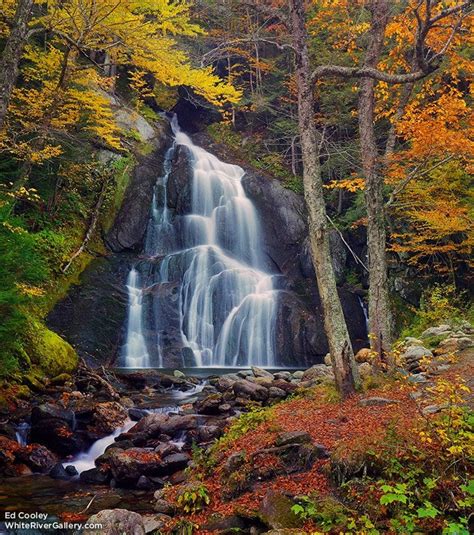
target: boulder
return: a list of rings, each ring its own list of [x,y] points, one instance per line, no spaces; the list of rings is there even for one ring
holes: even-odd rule
[[[317,364],[312,366],[312,367],[305,371],[301,379],[303,381],[317,381],[321,380],[334,378],[332,369],[324,364]]]
[[[364,379],[372,375],[373,371],[373,369],[372,365],[368,362],[362,362],[362,363],[358,365],[358,369],[360,377]]]
[[[312,443],[312,439],[308,432],[302,431],[294,431],[292,432],[288,432],[280,433],[277,437],[275,443],[276,446],[285,446],[289,444],[299,444]]]
[[[280,399],[287,397],[287,392],[280,388],[271,386],[268,391],[270,399],[271,398],[275,398]]]
[[[370,348],[362,348],[356,353],[355,357],[355,361],[358,363],[371,363],[373,360],[373,354]]]
[[[252,365],[251,369],[255,377],[265,377],[270,379],[273,380],[274,378],[273,374],[261,368]]]
[[[48,473],[55,466],[58,461],[57,457],[49,449],[42,445],[38,444],[31,444],[26,448],[19,450],[17,454],[17,459],[27,465],[33,472]]]
[[[450,325],[446,324],[443,324],[436,327],[431,327],[422,332],[420,338],[424,339],[425,338],[444,336],[449,336],[447,335],[451,334],[451,329]]]
[[[62,463],[58,463],[53,466],[49,473],[49,476],[54,479],[65,480],[69,480],[71,476],[68,473],[65,468],[64,468]]]
[[[114,509],[110,510],[104,510],[89,517],[88,522],[89,525],[97,525],[102,527],[96,529],[88,529],[83,531],[83,535],[144,535],[146,533],[142,517],[137,513],[123,509]]]
[[[113,477],[120,486],[127,486],[136,484],[141,475],[152,476],[160,476],[163,472],[161,466],[161,456],[155,452],[140,448],[132,448],[125,450],[115,449],[109,450],[106,455],[99,457],[96,461],[99,467],[105,462],[110,466],[110,471]]]
[[[161,463],[161,475],[169,475],[182,470],[187,467],[191,459],[191,457],[187,453],[181,452],[179,453],[174,453],[165,457]]]
[[[221,394],[211,394],[200,400],[195,403],[196,412],[200,414],[215,415],[220,413],[219,407],[223,403],[223,398]]]
[[[104,402],[96,405],[93,416],[93,428],[95,432],[101,435],[106,435],[111,433],[116,429],[123,425],[127,418],[127,411],[117,402]]]
[[[240,381],[235,382],[233,386],[233,390],[236,396],[241,396],[249,398],[255,401],[265,401],[268,399],[269,395],[268,389],[262,386],[252,382],[244,379]]]
[[[459,337],[450,337],[442,341],[434,351],[435,355],[440,355],[454,353],[461,351],[470,347],[474,346],[474,341],[472,338],[465,336]]]
[[[290,528],[294,528],[301,525],[301,519],[291,510],[294,505],[293,500],[281,493],[270,490],[265,494],[259,509],[259,515],[263,522],[273,529]]]
[[[88,470],[82,471],[80,475],[80,481],[84,483],[95,485],[105,485],[109,483],[110,479],[110,473],[105,469],[97,468],[93,468]]]
[[[53,418],[49,419],[44,419],[32,425],[30,436],[31,441],[44,445],[49,449],[62,456],[65,456],[77,453],[85,449],[86,445],[82,437],[74,431],[66,421]]]
[[[432,351],[422,346],[409,346],[406,350],[402,355],[402,359],[404,360],[406,369],[411,372],[416,372],[421,370],[421,361],[425,359],[432,359],[433,355]]]
[[[175,507],[173,504],[162,498],[158,499],[157,499],[153,507],[154,510],[158,513],[165,514],[163,515],[173,516],[175,513]]]
[[[41,405],[34,407],[31,414],[31,421],[32,425],[36,425],[42,421],[54,419],[66,422],[71,429],[75,429],[75,416],[74,412],[56,404],[46,403]]]

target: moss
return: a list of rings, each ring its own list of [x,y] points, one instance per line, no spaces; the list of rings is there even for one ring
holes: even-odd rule
[[[27,351],[32,363],[40,368],[46,375],[54,377],[64,373],[70,373],[77,367],[78,361],[78,357],[71,345],[54,332],[50,330],[38,321],[33,321],[30,326],[27,336]]]
[[[136,163],[136,158],[131,154],[121,157],[112,164],[115,172],[114,177],[115,181],[113,190],[112,197],[109,201],[108,208],[103,213],[101,220],[102,227],[105,233],[110,229],[117,214],[121,206],[132,175],[132,171]]]

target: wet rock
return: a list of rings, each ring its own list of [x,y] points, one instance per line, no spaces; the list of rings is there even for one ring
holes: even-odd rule
[[[327,366],[332,366],[332,362],[330,353],[327,353],[324,358],[324,364]]]
[[[191,459],[189,455],[185,453],[175,453],[170,455],[169,455],[162,460],[161,465],[162,474],[167,475],[174,473],[187,467]]]
[[[154,487],[153,483],[150,479],[143,475],[141,476],[140,476],[135,486],[137,489],[142,490],[149,490],[153,488]]]
[[[234,383],[233,388],[234,393],[238,396],[242,396],[247,397],[255,401],[267,401],[269,394],[268,389],[260,385],[251,382],[247,380],[242,380]]]
[[[178,378],[181,378],[185,379],[186,377],[186,376],[182,371],[178,370],[174,370],[173,375]]]
[[[71,477],[77,476],[78,475],[78,471],[76,467],[72,465],[69,465],[65,467],[65,469],[66,473]]]
[[[224,403],[220,405],[219,404],[218,410],[219,408],[219,413],[224,414],[228,413],[232,411],[232,406],[228,403]]]
[[[54,479],[65,480],[69,480],[71,476],[68,473],[64,468],[62,463],[58,463],[53,466],[49,473],[49,476]]]
[[[297,371],[296,371],[292,374],[293,378],[293,379],[300,380],[301,380],[304,374],[304,371],[299,370]]]
[[[220,413],[219,407],[223,403],[223,398],[221,394],[211,394],[200,400],[195,404],[196,412],[200,414],[215,415]]]
[[[112,476],[120,486],[126,486],[135,485],[141,475],[152,476],[160,476],[162,472],[160,464],[161,460],[160,455],[152,451],[140,448],[131,448],[127,450],[114,449],[107,452],[107,457],[101,456],[96,462],[99,466],[103,463],[109,465]]]
[[[103,485],[108,484],[111,478],[109,472],[100,468],[93,468],[88,470],[81,472],[80,477],[80,481],[84,483],[95,485]]]
[[[218,391],[223,392],[230,390],[233,386],[233,384],[239,379],[237,376],[237,379],[233,379],[227,376],[222,376],[217,380],[216,387]]]
[[[133,421],[138,421],[149,414],[147,410],[136,408],[130,408],[128,411],[129,418]]]
[[[294,504],[293,500],[286,496],[273,490],[269,490],[264,497],[260,506],[259,511],[260,518],[270,527],[274,529],[289,528],[294,528],[301,525],[301,521],[297,515],[291,510]]]
[[[30,444],[29,447],[19,450],[16,458],[25,464],[35,472],[48,473],[58,461],[57,457],[49,449],[42,445],[38,444]]]
[[[220,534],[245,533],[249,526],[248,521],[240,516],[236,515],[233,515],[222,518],[212,519],[208,520],[206,524],[202,525],[202,529],[208,531],[216,532]]]
[[[75,416],[74,412],[58,405],[50,403],[47,403],[34,407],[31,414],[31,421],[33,426],[45,420],[52,420],[50,419],[60,420],[66,422],[73,430],[75,427]]]
[[[92,529],[83,531],[83,535],[142,535],[146,533],[142,517],[137,513],[123,509],[114,509],[110,510],[104,510],[89,517],[88,524],[94,524],[101,525],[101,528],[97,530]]]
[[[162,457],[173,454],[178,452],[178,448],[175,444],[168,442],[163,442],[156,446],[154,451],[160,455]]]
[[[127,418],[127,411],[117,402],[111,401],[113,402],[106,402],[97,404],[94,411],[93,419],[93,423],[92,423],[94,431],[101,435],[106,435],[112,433],[114,430],[123,425]]]
[[[32,441],[42,444],[54,452],[62,456],[65,456],[77,453],[85,449],[86,444],[81,436],[73,431],[66,421],[53,418],[55,419],[42,419],[38,422],[32,425],[31,430],[30,437]]]

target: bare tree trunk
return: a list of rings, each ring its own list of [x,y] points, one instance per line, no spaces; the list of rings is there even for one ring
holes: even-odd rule
[[[33,0],[18,0],[16,11],[11,32],[8,38],[0,60],[0,129],[3,128],[7,111],[11,96],[18,74],[18,69],[19,63],[27,37],[28,31],[28,23],[32,13]]]
[[[298,116],[303,164],[303,175],[304,193],[309,215],[309,235],[313,262],[323,309],[325,330],[329,345],[332,363],[338,390],[344,397],[354,393],[358,381],[358,375],[351,344],[337,289],[330,251],[325,202],[323,196],[323,186],[321,178],[316,126],[314,120],[314,105],[313,86],[310,75],[310,65],[307,44],[307,33],[305,23],[304,0],[290,0],[292,35],[297,58],[298,106]]]
[[[375,80],[371,78],[361,78],[358,111],[362,166],[366,182],[365,199],[368,220],[367,233],[367,239],[369,263],[369,329],[371,336],[371,346],[383,361],[390,348],[391,338],[391,318],[388,285],[385,218],[383,190],[384,182],[381,172],[374,125],[375,119],[374,115],[375,99],[374,90]],[[373,0],[370,6],[372,14],[372,21],[364,67],[376,68],[382,51],[385,30],[389,14],[389,0]]]

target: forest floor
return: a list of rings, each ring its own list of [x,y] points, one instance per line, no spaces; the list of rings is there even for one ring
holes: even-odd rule
[[[339,533],[342,527],[353,526],[343,533],[411,533],[411,528],[396,527],[387,520],[396,513],[391,505],[381,505],[381,483],[394,485],[401,481],[407,495],[399,499],[412,509],[419,505],[409,489],[421,479],[432,476],[437,482],[433,488],[439,491],[439,485],[452,485],[460,475],[443,473],[450,460],[450,449],[460,455],[451,462],[463,464],[464,450],[458,443],[466,438],[455,422],[460,415],[457,409],[462,405],[474,408],[474,348],[469,348],[452,355],[441,355],[431,363],[427,380],[417,381],[416,376],[374,377],[365,387],[364,391],[341,402],[332,386],[321,385],[266,410],[264,420],[253,425],[250,420],[240,429],[232,430],[211,450],[211,454],[194,469],[194,475],[208,495],[209,505],[194,513],[179,516],[179,523],[190,522],[198,534],[216,533],[216,528],[228,526],[224,518],[247,518],[260,519],[274,528],[276,533]],[[321,451],[327,452],[306,471],[281,470],[281,459],[274,450],[280,436],[293,432],[307,433]],[[428,519],[416,518],[424,533],[451,533],[443,530],[440,507]],[[288,508],[283,516],[275,503],[275,495],[290,497],[295,504],[300,496],[302,505],[299,519]],[[245,459],[234,473],[229,466],[240,455]],[[181,492],[175,486],[167,498],[178,500]],[[412,475],[412,469],[418,462],[420,474]],[[310,508],[308,495],[318,506]],[[431,503],[425,495],[421,502]],[[446,414],[451,421],[447,423],[443,419]],[[278,528],[294,528],[289,530],[277,531]],[[461,530],[452,533],[468,533]],[[362,517],[364,525],[358,523]]]

